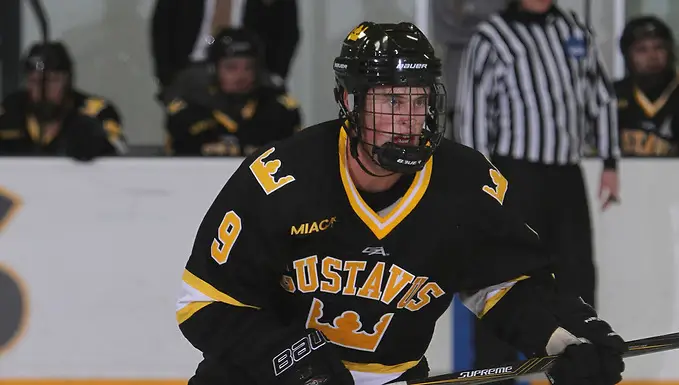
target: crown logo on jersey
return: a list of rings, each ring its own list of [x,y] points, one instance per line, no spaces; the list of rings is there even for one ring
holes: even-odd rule
[[[323,311],[324,303],[314,297],[309,315],[307,319],[306,327],[316,329],[320,331],[334,344],[340,346],[358,350],[374,352],[377,348],[394,314],[388,313],[381,316],[379,321],[375,325],[372,333],[361,331],[362,325],[360,315],[353,311],[346,311],[332,321],[332,325],[328,323],[324,323],[320,321],[323,315]]]
[[[351,31],[347,37],[347,40],[351,41],[355,41],[365,36],[364,32],[366,31],[368,27],[364,25],[359,25]]]

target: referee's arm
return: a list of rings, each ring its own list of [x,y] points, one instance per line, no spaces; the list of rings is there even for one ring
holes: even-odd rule
[[[495,67],[498,59],[495,49],[490,42],[477,32],[470,40],[463,54],[459,73],[457,95],[454,118],[455,122],[454,126],[458,128],[460,136],[461,143],[477,150],[489,158],[489,133],[488,128],[491,123],[491,116],[493,108],[495,89],[494,79]]]
[[[618,129],[618,117],[617,100],[614,89],[602,64],[601,59],[597,56],[593,66],[592,81],[590,85],[592,93],[590,99],[590,117],[597,131],[596,141],[599,154],[603,160],[605,169],[616,169],[620,153]]]

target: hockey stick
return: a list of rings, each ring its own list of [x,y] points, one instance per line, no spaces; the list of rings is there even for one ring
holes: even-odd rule
[[[441,375],[418,380],[396,382],[392,385],[441,385],[445,384],[468,385],[477,385],[512,379],[526,375],[544,373],[552,367],[558,356],[547,356],[528,359],[489,368],[464,371]],[[679,349],[679,333],[663,335],[635,340],[627,342],[628,350],[624,355],[625,358],[670,350]]]
[[[47,15],[40,0],[29,0],[29,3],[34,12],[37,19],[42,39],[44,46],[48,43],[50,38],[49,33],[49,25]],[[42,101],[46,100],[46,74],[43,62],[42,68],[35,68],[42,72],[41,87],[41,99]],[[41,151],[40,139],[36,143],[36,153]],[[39,137],[42,138],[42,127],[40,127]]]
[[[40,0],[28,0],[35,13],[37,20],[38,18],[38,23],[40,30],[43,42],[48,42],[50,37],[49,34],[49,25],[46,13],[42,4]]]

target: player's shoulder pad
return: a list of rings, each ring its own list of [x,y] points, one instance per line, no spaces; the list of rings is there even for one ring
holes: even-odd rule
[[[625,108],[629,106],[630,99],[633,99],[634,89],[634,85],[630,78],[624,78],[614,82],[613,86],[616,97],[618,100],[618,108]]]
[[[336,156],[337,139],[335,135],[339,128],[339,122],[335,128],[334,122],[325,122],[296,133],[290,137],[259,149],[244,160],[243,167],[247,169],[247,174],[256,181],[260,191],[269,196],[290,196],[287,194],[296,194],[301,191],[310,191],[315,180],[322,177],[323,173],[328,172],[324,165],[332,164],[330,157]]]
[[[625,92],[630,92],[632,91],[634,87],[634,83],[630,77],[626,77],[621,79],[620,79],[613,82],[613,86],[616,93],[620,92],[624,93]]]
[[[288,93],[284,93],[279,95],[278,95],[276,99],[278,103],[288,110],[295,110],[299,108],[299,102],[293,97],[289,94]]]
[[[505,196],[509,188],[509,184],[507,180],[490,160],[481,153],[476,150],[462,144],[445,141],[445,146],[449,155],[445,157],[445,161],[449,163],[451,169],[457,170],[456,175],[451,182],[462,188],[465,192],[470,194],[474,197],[481,197],[482,200],[494,205],[503,205],[505,200]]]
[[[291,111],[297,110],[300,106],[298,100],[291,95],[284,87],[277,87],[271,84],[265,84],[257,90],[259,100],[278,106],[282,107],[286,110]]]
[[[28,101],[28,92],[21,90],[20,91],[16,91],[9,94],[3,99],[2,104],[2,114],[8,111],[24,111],[24,109],[27,105]]]
[[[295,167],[290,164],[291,157],[284,145],[275,144],[270,146],[265,146],[246,158],[243,163],[243,171],[249,179],[253,179],[259,185],[260,189],[266,196],[270,196],[283,188],[296,182],[296,178],[293,171]]]
[[[170,102],[166,104],[166,111],[170,116],[175,115],[186,108],[187,104],[185,100],[179,97],[175,97],[175,98],[170,101]]]
[[[80,113],[86,116],[93,117],[98,117],[102,111],[107,109],[111,109],[115,110],[115,107],[111,101],[105,98],[100,96],[83,93],[84,92],[75,91],[74,94],[76,103],[79,107],[78,109]]]

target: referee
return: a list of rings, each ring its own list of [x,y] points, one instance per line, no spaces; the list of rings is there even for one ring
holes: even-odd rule
[[[572,13],[561,10],[550,0],[518,0],[510,2],[506,9],[478,25],[465,50],[460,71],[455,110],[455,126],[463,144],[474,148],[486,155],[509,181],[509,187],[518,199],[514,203],[525,219],[540,235],[556,262],[556,278],[560,290],[578,295],[594,307],[595,297],[595,271],[587,194],[579,164],[586,134],[594,130],[599,154],[603,159],[600,192],[605,207],[618,198],[618,175],[616,169],[619,152],[617,117],[617,104],[611,84],[599,59],[592,32]],[[501,348],[493,338],[477,328],[476,337],[476,367],[484,367],[516,358],[515,353]]]

